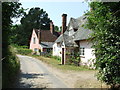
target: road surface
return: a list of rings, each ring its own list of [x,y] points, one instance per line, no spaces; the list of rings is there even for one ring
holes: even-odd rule
[[[20,65],[21,65],[20,69],[21,71],[17,81],[15,85],[16,88],[68,88],[64,81],[62,80],[50,70],[49,69],[44,63],[39,60],[32,57],[20,55],[17,55],[20,60]]]

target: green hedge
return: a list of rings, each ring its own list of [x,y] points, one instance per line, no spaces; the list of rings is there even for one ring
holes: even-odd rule
[[[18,58],[17,58],[13,48],[12,46],[9,46],[7,52],[7,54],[5,58],[2,62],[2,86],[3,88],[7,88],[12,87],[13,84],[16,78],[18,71],[19,73],[20,67],[20,62]]]
[[[28,49],[28,46],[21,46],[14,44],[10,45],[13,46],[15,48],[23,48]]]
[[[18,54],[27,55],[32,53],[32,50],[24,48],[17,48],[17,52]]]

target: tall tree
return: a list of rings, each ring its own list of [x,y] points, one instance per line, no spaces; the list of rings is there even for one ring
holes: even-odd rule
[[[10,37],[11,28],[12,24],[12,20],[10,20],[14,17],[18,18],[21,14],[23,12],[23,8],[20,9],[20,6],[21,4],[17,2],[3,2],[2,5],[2,38],[3,36],[2,41],[3,58],[5,54],[6,56],[5,52],[6,53],[7,50],[6,50],[9,44],[10,44],[9,40],[10,41],[9,37]]]
[[[21,21],[21,25],[18,26],[17,31],[18,29],[18,34],[17,41],[19,41],[18,44],[21,45],[29,45],[29,43],[31,35],[33,28],[38,29],[47,30],[51,29],[48,27],[50,27],[50,23],[51,21],[49,17],[48,19],[48,14],[42,9],[35,7],[37,8],[31,8],[28,13],[29,14],[25,14],[22,18]],[[22,37],[24,38],[21,38]]]
[[[56,32],[60,32],[59,28],[60,27],[56,26],[54,28]]]
[[[11,35],[10,32],[11,32],[12,20],[10,20],[14,17],[19,17],[21,13],[23,10],[24,9],[20,9],[20,6],[21,4],[17,2],[3,2],[2,5],[2,59],[3,57],[2,66],[2,70],[3,68],[2,73],[2,87],[4,88],[9,86],[7,85],[11,83],[11,76],[13,79],[14,74],[18,69],[17,62],[15,58],[15,55],[14,57],[12,53],[11,53],[9,48],[8,45],[10,45],[10,39],[9,39]]]
[[[91,2],[90,5],[91,11],[89,11],[86,15],[88,16],[87,20],[88,18],[87,28],[91,29],[94,33],[92,35],[94,45],[93,46],[95,49],[96,61],[95,65],[99,71],[97,75],[99,80],[100,80],[111,86],[112,88],[116,88],[120,87],[120,2]]]

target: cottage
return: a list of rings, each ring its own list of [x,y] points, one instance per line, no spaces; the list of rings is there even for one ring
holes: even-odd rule
[[[50,24],[50,30],[45,30],[33,29],[31,38],[30,43],[30,49],[32,49],[34,53],[35,51],[38,55],[39,53],[40,52],[44,52],[44,53],[52,51],[53,45],[55,41],[59,35],[60,34],[54,31],[54,26],[52,22]]]
[[[96,58],[95,57],[93,53],[93,49],[94,50],[91,46],[92,46],[92,44],[90,40],[88,40],[89,37],[92,32],[92,31],[89,30],[82,27],[82,26],[86,21],[86,17],[84,16],[81,17],[76,19],[72,18],[71,18],[67,28],[65,30],[66,25],[67,24],[63,22],[66,22],[66,16],[68,15],[64,14],[62,16],[62,34],[58,37],[53,46],[53,55],[56,56],[60,56],[61,58],[61,64],[66,64],[67,62],[67,54],[68,52],[73,53],[81,52],[80,53],[81,62],[80,64],[91,66],[92,64],[93,66],[92,59]]]

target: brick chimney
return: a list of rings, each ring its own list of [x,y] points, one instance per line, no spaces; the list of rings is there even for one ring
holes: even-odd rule
[[[62,29],[61,34],[63,34],[67,28],[66,26],[67,18],[67,14],[63,14],[62,17]]]
[[[53,35],[54,33],[54,27],[53,22],[50,22],[50,31]]]

